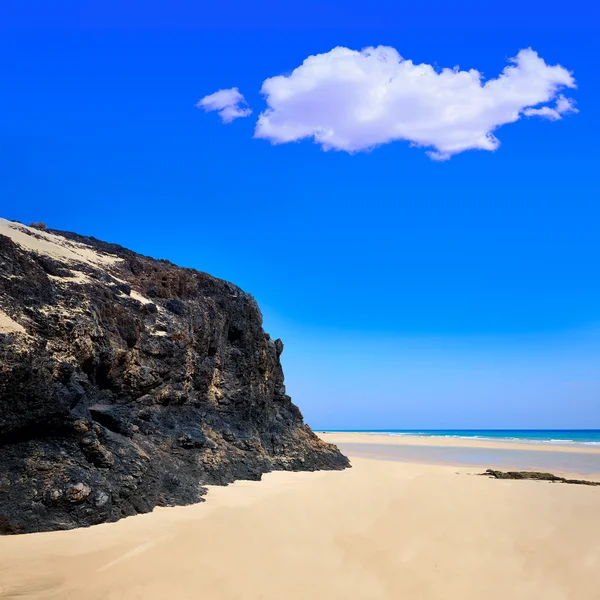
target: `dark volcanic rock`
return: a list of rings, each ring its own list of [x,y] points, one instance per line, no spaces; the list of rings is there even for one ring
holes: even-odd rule
[[[576,484],[581,485],[600,486],[600,482],[589,481],[587,480],[567,479],[550,473],[526,471],[513,471],[505,472],[489,469],[486,472],[481,474],[497,479],[529,480],[546,481],[558,483]]]
[[[279,357],[284,347],[280,340],[273,341],[262,329],[262,316],[253,298],[235,286],[204,273],[141,256],[121,247],[69,233],[35,230],[0,219],[0,534],[65,529],[110,521],[163,506],[200,502],[207,484],[226,484],[237,479],[260,479],[262,473],[277,469],[296,470],[341,469],[350,465],[335,446],[317,439],[286,392]]]

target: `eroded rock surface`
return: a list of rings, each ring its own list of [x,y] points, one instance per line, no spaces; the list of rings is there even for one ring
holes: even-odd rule
[[[199,502],[207,484],[225,484],[236,479],[260,479],[262,473],[275,469],[305,470],[346,468],[349,462],[335,446],[321,441],[304,422],[300,412],[286,393],[280,360],[283,344],[263,331],[261,314],[254,299],[236,286],[201,272],[145,257],[118,246],[60,231],[41,231],[0,219],[0,534],[65,529],[110,521],[163,506]]]

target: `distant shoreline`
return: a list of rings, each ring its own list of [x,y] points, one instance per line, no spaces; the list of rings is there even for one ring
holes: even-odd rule
[[[336,444],[349,458],[357,457],[425,464],[444,464],[477,468],[483,471],[488,468],[547,471],[562,475],[591,475],[600,477],[600,447],[580,444],[561,444],[526,442],[519,441],[409,435],[387,435],[383,433],[359,432],[327,432],[318,434],[325,441]]]
[[[318,429],[318,433],[331,434],[381,436],[410,439],[461,440],[483,442],[497,442],[504,445],[508,443],[541,445],[550,447],[555,446],[563,450],[567,447],[573,447],[580,451],[584,448],[592,448],[597,447],[600,451],[600,430],[592,429],[584,430],[476,430],[332,430]]]

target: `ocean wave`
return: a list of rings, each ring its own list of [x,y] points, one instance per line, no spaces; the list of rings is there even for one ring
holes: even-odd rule
[[[538,444],[577,445],[600,446],[600,441],[585,440],[568,437],[552,438],[532,437],[509,435],[503,437],[497,436],[473,435],[456,433],[413,431],[372,431],[363,433],[374,435],[385,435],[395,437],[416,437],[443,438],[471,440],[486,441],[493,441],[509,443]]]

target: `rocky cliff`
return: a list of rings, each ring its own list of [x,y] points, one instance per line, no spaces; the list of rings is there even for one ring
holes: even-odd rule
[[[0,534],[65,529],[110,521],[163,506],[195,503],[202,499],[205,484],[225,484],[237,479],[260,479],[262,473],[275,469],[304,470],[347,468],[348,462],[335,446],[322,442],[303,422],[302,415],[286,393],[280,360],[283,344],[263,331],[261,314],[253,298],[234,285],[201,272],[145,257],[118,246],[66,232],[36,229],[0,219]]]

